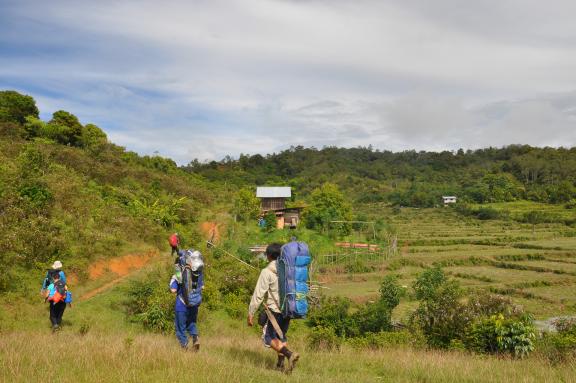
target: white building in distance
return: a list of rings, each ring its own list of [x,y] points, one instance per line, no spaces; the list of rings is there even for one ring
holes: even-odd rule
[[[452,203],[456,203],[457,201],[457,197],[455,196],[442,196],[443,201],[444,205],[447,205]]]

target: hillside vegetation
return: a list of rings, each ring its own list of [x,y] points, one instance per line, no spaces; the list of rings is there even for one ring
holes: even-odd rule
[[[450,152],[424,152],[408,151],[396,153],[376,150],[371,147],[346,148],[326,147],[321,149],[298,147],[267,155],[241,155],[237,160],[227,157],[220,161],[202,162],[194,160],[185,168],[213,180],[230,179],[237,184],[260,185],[288,184],[294,187],[298,197],[304,196],[325,182],[335,183],[356,202],[388,202],[398,205],[417,207],[432,207],[440,204],[442,195],[456,195],[464,201],[481,203],[490,202],[506,202],[523,199],[540,202],[561,204],[571,202],[576,196],[576,148],[537,148],[524,145],[513,145],[508,147]]]
[[[140,156],[108,141],[104,132],[92,124],[82,125],[74,115],[64,111],[55,112],[51,121],[45,122],[38,119],[38,112],[31,98],[9,92],[2,92],[0,111],[4,110],[4,115],[0,115],[0,263],[11,266],[0,275],[0,292],[13,291],[26,292],[30,282],[29,277],[39,278],[38,273],[29,271],[44,269],[56,259],[62,260],[68,271],[85,280],[89,263],[101,257],[110,257],[145,246],[163,246],[168,230],[179,230],[198,220],[205,205],[215,206],[224,195],[200,177],[180,170],[173,161],[159,157]],[[32,104],[21,113],[28,113],[25,117],[18,114],[17,102]],[[194,234],[189,230],[182,230],[183,240],[192,240]]]
[[[0,380],[15,381],[59,380],[64,381],[160,381],[190,379],[197,381],[406,381],[410,382],[511,381],[572,381],[576,355],[576,320],[547,321],[557,332],[540,334],[534,321],[576,314],[576,231],[575,150],[521,146],[454,153],[381,152],[368,148],[294,148],[265,157],[257,155],[206,163],[195,161],[180,169],[171,159],[138,155],[109,142],[104,131],[92,124],[83,124],[71,113],[57,110],[49,121],[41,121],[33,98],[9,91],[0,92],[0,264],[7,265],[0,274],[0,296],[8,303],[0,309]],[[293,236],[308,243],[312,251],[310,311],[307,319],[293,322],[290,332],[291,346],[302,353],[302,363],[290,378],[272,370],[274,355],[260,344],[261,329],[245,326],[247,305],[259,271],[265,262],[250,251],[250,246],[289,241]],[[203,350],[198,354],[181,352],[174,337],[174,298],[166,288],[174,268],[165,243],[169,232],[180,232],[184,247],[194,246],[204,254],[206,283],[199,321]],[[57,258],[64,263],[76,301],[64,316],[64,331],[48,336],[47,311],[37,293],[46,268]],[[295,229],[276,230],[274,214],[266,216],[262,228],[256,222],[261,210],[253,189],[255,185],[292,185],[294,197],[287,204],[302,208],[302,223]],[[437,207],[443,194],[456,194],[461,201],[452,207]],[[54,369],[50,354],[38,350],[57,351],[67,369]],[[206,246],[210,238],[217,246]]]

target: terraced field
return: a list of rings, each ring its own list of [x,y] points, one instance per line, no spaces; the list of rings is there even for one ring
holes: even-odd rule
[[[380,281],[385,274],[393,273],[398,275],[402,284],[408,287],[425,266],[440,265],[466,289],[485,289],[509,296],[539,319],[576,313],[576,229],[563,223],[550,223],[533,226],[513,220],[496,220],[482,221],[475,218],[463,217],[450,208],[422,209],[402,208],[399,213],[385,207],[376,207],[370,212],[373,219],[383,217],[389,225],[391,231],[395,231],[398,239],[396,255],[389,256],[385,251],[379,256],[353,254],[355,264],[361,262],[374,271],[352,273],[350,269],[335,262],[327,265],[319,278],[328,289],[323,290],[326,295],[345,295],[356,301],[370,300],[377,296]],[[495,204],[494,208],[508,210],[511,216],[519,216],[531,208],[542,209],[547,206],[564,219],[575,219],[574,212],[560,207],[522,202],[507,204]],[[407,297],[396,310],[395,315],[401,317],[415,304]]]

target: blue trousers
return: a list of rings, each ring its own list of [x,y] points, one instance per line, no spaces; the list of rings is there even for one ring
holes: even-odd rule
[[[188,338],[186,332],[194,339],[198,336],[197,327],[196,325],[199,305],[195,305],[197,306],[188,307],[186,311],[175,311],[175,330],[176,336],[182,347],[186,347],[188,343]]]

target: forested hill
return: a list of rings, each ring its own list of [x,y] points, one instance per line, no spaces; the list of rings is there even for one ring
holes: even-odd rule
[[[168,231],[180,229],[185,240],[191,241],[192,222],[198,219],[205,206],[213,206],[224,193],[198,176],[183,171],[171,160],[159,157],[140,156],[108,141],[105,133],[94,124],[82,124],[75,115],[66,111],[56,111],[48,122],[40,120],[38,110],[32,97],[4,90],[0,95],[0,264],[6,266],[0,275],[0,292],[19,290],[26,291],[25,286],[31,281],[37,285],[38,270],[45,268],[57,258],[66,264],[66,269],[81,277],[86,274],[87,266],[92,260],[105,257],[114,257],[125,251],[133,251],[142,246],[165,246]]]
[[[456,195],[465,200],[478,203],[507,201],[523,199],[552,203],[567,203],[576,197],[576,148],[538,148],[525,145],[513,145],[501,148],[489,148],[472,151],[442,152],[406,151],[396,153],[365,148],[344,148],[326,147],[322,149],[294,147],[276,154],[266,155],[242,155],[236,161],[228,157],[218,162],[201,163],[195,159],[185,168],[212,180],[226,180],[235,184],[258,185],[273,185],[288,184],[293,186],[301,196],[324,182],[335,182],[357,202],[375,202],[384,201],[406,206],[433,206],[438,204],[442,195]]]

